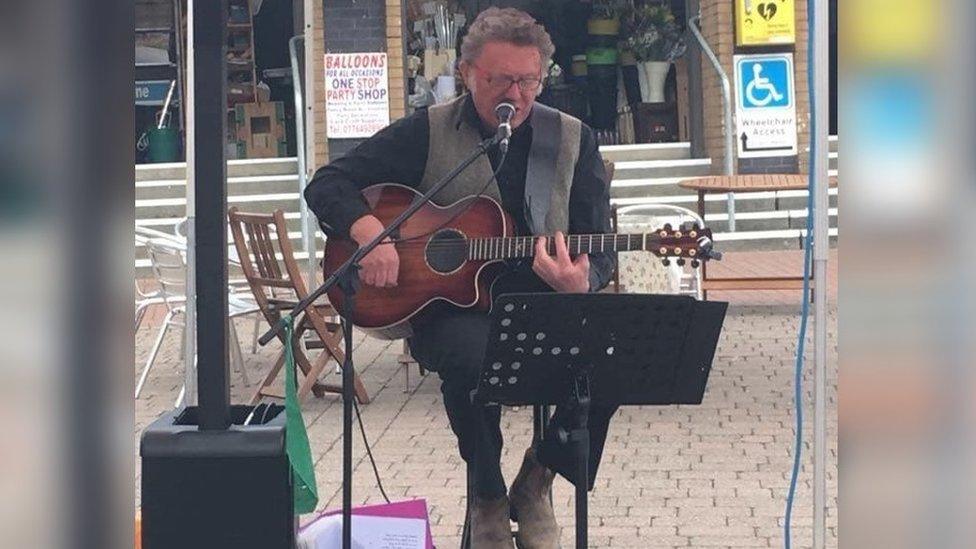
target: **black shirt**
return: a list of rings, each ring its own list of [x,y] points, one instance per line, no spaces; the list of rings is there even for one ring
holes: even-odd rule
[[[311,210],[315,213],[327,235],[347,238],[351,224],[370,211],[359,191],[368,186],[380,183],[398,183],[415,188],[422,182],[428,154],[429,142],[428,114],[425,108],[393,123],[362,143],[344,156],[317,170],[304,195]],[[569,233],[574,234],[610,233],[609,189],[602,160],[592,130],[584,125],[581,132],[579,157],[575,166],[569,201]],[[511,216],[520,235],[530,234],[524,214],[523,206],[526,172],[532,136],[531,113],[530,118],[513,131],[507,156],[497,179],[503,207]],[[590,253],[590,290],[602,289],[609,282],[615,262],[613,253]],[[484,128],[469,96],[463,105],[462,116],[465,122],[479,129],[483,137],[489,137],[493,131]],[[496,147],[488,153],[492,168],[497,171],[500,154]],[[525,261],[515,268],[524,269],[531,262]]]

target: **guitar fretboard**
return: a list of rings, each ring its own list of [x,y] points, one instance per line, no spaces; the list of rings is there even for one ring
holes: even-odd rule
[[[647,245],[654,245],[658,238],[656,234],[591,234],[587,235],[570,235],[565,238],[570,255],[589,253],[645,250]],[[537,236],[520,236],[518,237],[500,237],[473,239],[468,240],[468,260],[496,260],[514,258],[534,257]],[[546,241],[547,251],[550,255],[555,254],[555,239],[551,237]]]

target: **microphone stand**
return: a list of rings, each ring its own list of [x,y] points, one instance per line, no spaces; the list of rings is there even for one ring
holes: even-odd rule
[[[351,549],[352,449],[352,401],[354,397],[353,376],[353,321],[355,317],[355,294],[359,285],[358,271],[360,261],[386,238],[395,231],[418,210],[430,201],[433,196],[451,182],[472,163],[501,141],[503,135],[497,134],[484,140],[455,168],[443,177],[429,190],[418,198],[370,242],[358,248],[348,260],[344,263],[318,288],[297,304],[291,312],[292,317],[298,315],[329,289],[337,284],[345,296],[345,313],[342,324],[344,335],[345,357],[342,368],[343,424],[343,501],[342,514],[343,520],[342,549]],[[272,328],[259,338],[262,347],[284,329],[284,320],[279,320]]]

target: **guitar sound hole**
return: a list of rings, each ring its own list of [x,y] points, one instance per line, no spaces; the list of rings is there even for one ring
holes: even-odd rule
[[[467,250],[466,241],[462,233],[453,229],[444,229],[434,234],[429,240],[425,249],[425,260],[432,270],[440,274],[449,274],[457,270],[467,261]]]

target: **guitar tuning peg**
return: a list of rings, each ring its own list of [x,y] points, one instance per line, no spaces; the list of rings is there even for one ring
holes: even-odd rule
[[[668,258],[664,258],[663,260],[662,258],[662,264],[666,267],[670,265],[670,261]]]
[[[691,261],[691,267],[695,269],[699,268],[700,266],[700,261],[696,259],[695,259]]]
[[[682,266],[682,268],[685,264],[685,259],[683,258],[678,258],[676,262],[678,266]]]
[[[671,232],[673,228],[671,224],[670,223],[666,223],[663,227],[664,230],[668,232]]]

